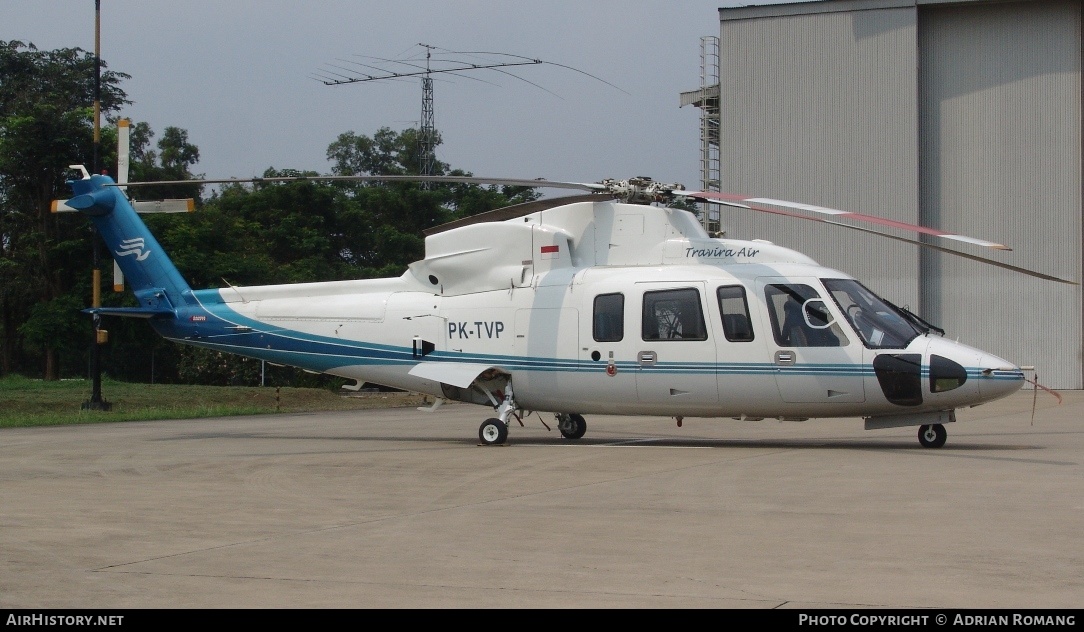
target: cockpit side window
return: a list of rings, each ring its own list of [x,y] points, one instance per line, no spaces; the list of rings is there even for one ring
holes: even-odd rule
[[[623,339],[624,295],[616,292],[611,294],[602,294],[595,297],[593,313],[593,337],[596,342],[617,342]]]
[[[803,284],[773,284],[765,287],[765,294],[776,343],[782,347],[836,347],[849,345],[849,341],[842,329],[829,311],[824,301],[813,287]]]
[[[866,347],[875,349],[904,348],[921,333],[900,312],[857,281],[852,279],[821,279],[832,298],[843,313]]]
[[[693,288],[677,289],[645,292],[643,299],[642,328],[642,339],[646,341],[651,340],[707,340],[706,324],[703,315],[699,292]]]
[[[733,342],[748,342],[754,340],[754,333],[752,327],[745,290],[742,285],[718,287],[717,294],[724,333],[727,340]]]

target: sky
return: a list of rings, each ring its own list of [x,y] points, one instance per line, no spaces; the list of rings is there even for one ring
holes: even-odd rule
[[[537,58],[542,64],[432,75],[434,121],[443,138],[436,158],[480,177],[545,179],[583,182],[644,176],[699,189],[699,109],[679,106],[679,93],[700,87],[700,39],[719,35],[718,8],[746,4],[716,0],[652,1],[412,0],[404,3],[349,0],[100,0],[100,54],[108,69],[132,76],[120,84],[132,103],[119,114],[136,122],[148,122],[158,139],[169,125],[183,129],[201,154],[193,172],[208,178],[259,177],[267,168],[332,172],[326,149],[343,132],[371,136],[384,126],[396,131],[418,126],[422,115],[422,86],[418,77],[327,86],[319,77],[355,76],[342,70],[408,72],[411,67],[382,60],[424,60],[425,44],[453,59],[481,64]],[[0,40],[32,43],[40,50],[67,48],[95,49],[95,0],[3,0],[0,4]]]

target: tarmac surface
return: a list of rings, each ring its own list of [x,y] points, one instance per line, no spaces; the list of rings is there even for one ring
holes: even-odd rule
[[[796,422],[687,419],[679,429],[673,419],[589,416],[587,435],[577,442],[563,441],[550,415],[513,422],[506,446],[480,446],[476,433],[489,408],[451,403],[432,413],[398,409],[0,430],[0,609],[317,608],[722,608],[733,609],[922,608],[1078,609],[1084,599],[1084,391],[1061,392],[1062,404],[1049,394],[1027,390],[999,402],[960,411],[943,449],[920,448],[915,427],[865,431],[861,419]]]

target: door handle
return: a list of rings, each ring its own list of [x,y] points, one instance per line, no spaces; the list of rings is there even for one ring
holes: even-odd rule
[[[777,350],[774,357],[776,365],[791,365],[795,364],[796,358],[794,352],[789,350]]]

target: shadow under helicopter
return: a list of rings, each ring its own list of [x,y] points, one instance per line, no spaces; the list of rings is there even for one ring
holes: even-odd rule
[[[691,437],[687,438],[629,434],[588,437],[573,441],[547,436],[518,436],[498,445],[484,445],[475,438],[459,436],[376,435],[292,434],[268,432],[225,431],[186,433],[164,438],[158,441],[231,440],[262,440],[292,444],[299,442],[332,442],[341,445],[373,443],[380,446],[378,450],[387,452],[389,444],[404,444],[401,450],[411,450],[426,446],[505,448],[528,447],[583,449],[634,448],[742,450],[831,450],[897,452],[930,456],[963,457],[1018,461],[1056,465],[1076,465],[1076,463],[1009,457],[995,457],[990,453],[1046,450],[1045,446],[1029,444],[989,444],[978,442],[995,435],[979,434],[957,437],[949,444],[938,450],[930,450],[915,443],[912,436],[902,437],[760,438],[743,439]],[[313,449],[304,451],[284,450],[275,454],[310,454],[356,452],[356,449],[336,450]]]

